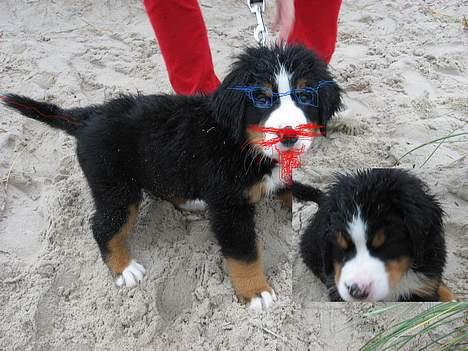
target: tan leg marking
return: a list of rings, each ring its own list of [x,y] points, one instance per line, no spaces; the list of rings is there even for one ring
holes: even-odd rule
[[[441,282],[437,291],[437,295],[438,295],[440,301],[445,302],[447,302],[457,300],[457,298],[455,294],[453,294],[451,290],[442,282]]]
[[[409,257],[401,257],[400,259],[385,262],[385,268],[388,275],[389,284],[391,288],[395,288],[399,282],[406,272],[411,268],[412,262]]]
[[[127,221],[122,227],[118,233],[108,242],[108,246],[109,254],[107,255],[106,262],[110,268],[113,273],[122,273],[124,269],[128,266],[131,260],[127,247],[126,243],[126,239],[128,235],[136,220],[138,213],[138,207],[132,204],[129,208]]]
[[[229,274],[236,293],[240,298],[249,300],[258,295],[262,292],[265,291],[271,292],[272,290],[265,277],[260,256],[259,254],[257,260],[251,262],[247,262],[230,258],[226,258]]]
[[[292,191],[284,191],[279,194],[278,193],[278,198],[281,200],[284,207],[289,209],[292,210],[293,199],[292,195]]]
[[[246,196],[250,204],[254,204],[262,200],[266,193],[265,185],[263,181],[260,181],[248,189],[247,192]]]

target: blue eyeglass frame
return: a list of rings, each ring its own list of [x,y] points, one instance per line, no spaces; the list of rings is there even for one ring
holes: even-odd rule
[[[318,107],[319,105],[319,95],[318,90],[322,87],[334,85],[337,84],[334,81],[328,80],[326,81],[319,81],[315,87],[306,87],[299,89],[294,89],[287,92],[280,93],[276,93],[269,89],[264,87],[256,86],[235,86],[226,89],[230,90],[234,90],[243,92],[251,100],[255,107],[260,108],[271,108],[278,98],[289,95],[293,96],[295,100],[298,104],[307,106]],[[271,94],[271,98],[266,101],[265,103],[261,103],[255,99],[254,94],[253,93],[259,91],[266,93]],[[313,103],[302,102],[299,97],[299,93],[306,93],[313,94]]]

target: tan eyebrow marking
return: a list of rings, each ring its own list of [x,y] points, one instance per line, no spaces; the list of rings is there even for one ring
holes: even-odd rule
[[[296,84],[296,88],[298,89],[302,89],[306,87],[306,80],[304,79],[299,79]]]
[[[386,238],[385,232],[382,230],[381,230],[377,232],[373,238],[371,244],[373,248],[377,248],[381,247],[384,243]]]
[[[346,250],[347,249],[349,248],[349,243],[347,239],[345,237],[342,232],[338,232],[337,235],[337,240],[338,244],[341,248]]]
[[[273,89],[273,85],[271,83],[267,82],[263,84],[263,87],[266,89],[265,93],[266,95],[271,97],[272,95]]]

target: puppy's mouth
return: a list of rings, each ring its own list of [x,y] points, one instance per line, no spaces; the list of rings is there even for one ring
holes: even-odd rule
[[[309,123],[296,126],[297,127],[287,126],[281,128],[267,127],[260,125],[252,125],[248,127],[249,143],[255,145],[261,146],[264,149],[276,148],[281,150],[296,149],[300,149],[305,145],[310,143],[313,138],[322,136],[321,130],[322,126],[313,123]]]
[[[281,128],[268,127],[257,125],[253,125],[248,128],[248,142],[263,154],[267,156],[278,163],[280,170],[280,179],[287,184],[292,184],[292,175],[293,169],[300,167],[300,158],[303,153],[309,149],[312,143],[312,138],[321,136],[320,129],[322,127],[314,124],[304,124],[296,127],[288,126]]]
[[[368,266],[369,269],[365,268],[365,264],[360,263],[358,268],[353,269],[357,272],[352,276],[349,271],[342,274],[341,278],[337,283],[338,291],[341,297],[345,301],[365,301],[372,302],[385,300],[388,296],[390,287],[386,275],[379,265]],[[361,269],[361,271],[357,271],[355,270]]]
[[[313,138],[322,136],[320,130],[322,126],[313,123],[309,123],[296,126],[297,127],[287,126],[281,128],[267,127],[260,125],[253,125],[248,127],[248,143],[254,146],[258,150],[269,157],[278,161],[281,161],[283,153],[291,155],[294,154],[301,154],[305,152],[311,147]]]

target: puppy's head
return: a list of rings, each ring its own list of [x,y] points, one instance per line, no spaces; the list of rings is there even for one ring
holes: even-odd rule
[[[231,70],[213,96],[212,101],[215,117],[220,125],[229,130],[236,143],[248,142],[255,145],[258,151],[272,158],[277,157],[270,142],[275,142],[276,147],[281,150],[293,148],[306,150],[312,145],[312,138],[296,136],[293,131],[301,125],[312,124],[324,127],[332,116],[341,106],[341,90],[333,80],[325,63],[310,51],[300,46],[284,46],[280,45],[271,48],[261,47],[247,48],[234,63]]]
[[[341,298],[346,301],[366,300],[370,301],[389,300],[397,300],[402,297],[408,297],[414,294],[422,296],[432,296],[445,263],[445,246],[442,235],[442,210],[433,197],[426,193],[426,187],[423,182],[406,172],[392,169],[375,169],[351,175],[339,175],[336,182],[331,188],[329,195],[334,208],[332,228],[329,238],[331,251],[328,255],[333,271],[338,292]]]

